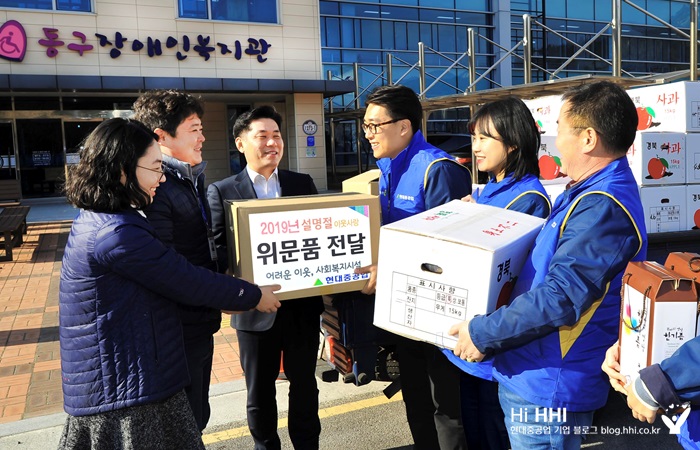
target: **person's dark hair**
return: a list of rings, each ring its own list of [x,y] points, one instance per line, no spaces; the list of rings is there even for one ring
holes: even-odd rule
[[[236,120],[233,127],[233,135],[234,139],[240,136],[244,131],[249,131],[250,124],[254,121],[262,119],[271,119],[275,121],[281,132],[282,126],[282,117],[280,113],[278,113],[274,107],[269,105],[264,105],[248,111],[240,115]]]
[[[367,96],[366,105],[374,104],[383,107],[387,110],[389,117],[393,120],[408,119],[411,124],[413,133],[417,132],[421,127],[423,111],[418,95],[411,89],[405,86],[399,85],[394,85],[390,86],[380,86],[376,88]]]
[[[482,105],[472,117],[469,123],[469,131],[472,136],[478,129],[483,134],[490,137],[500,135],[500,141],[508,148],[515,148],[507,154],[505,170],[505,174],[512,174],[516,181],[529,173],[539,178],[538,154],[540,143],[540,134],[535,121],[529,109],[521,99],[512,96]]]
[[[151,202],[150,195],[140,188],[136,173],[138,159],[145,155],[149,147],[157,142],[158,136],[142,123],[131,119],[113,118],[100,123],[84,142],[80,155],[79,163],[69,170],[65,188],[67,200],[76,207],[99,212],[120,212],[133,206],[143,208]],[[121,181],[122,173],[126,177],[125,185]]]
[[[623,88],[616,84],[604,81],[577,86],[569,90],[562,96],[562,100],[568,103],[567,117],[571,123],[571,127],[584,128],[590,127],[596,130],[606,149],[616,156],[624,155],[633,143],[638,123],[638,117],[633,101]]]
[[[138,98],[133,105],[134,114],[134,119],[140,121],[152,130],[159,128],[165,131],[171,136],[175,137],[177,127],[187,118],[195,114],[201,119],[204,114],[203,102],[199,98],[187,93],[172,89],[170,90],[155,90],[147,91]]]

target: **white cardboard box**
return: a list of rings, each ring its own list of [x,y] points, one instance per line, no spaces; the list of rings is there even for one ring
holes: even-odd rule
[[[695,337],[696,328],[697,298],[694,281],[678,274],[653,261],[629,262],[623,277],[621,322],[619,335],[621,374],[632,377],[641,369],[670,357],[682,344]]]
[[[555,202],[556,198],[560,195],[565,191],[568,184],[572,180],[568,177],[564,177],[562,178],[558,178],[554,180],[540,180],[543,186],[549,197],[552,206]]]
[[[512,286],[545,220],[536,217],[500,208],[455,200],[444,205],[382,227],[380,233],[378,280],[375,304],[374,324],[394,333],[447,348],[453,348],[457,341],[447,333],[451,326],[479,314],[484,314],[495,310],[502,292],[501,302],[508,302]]]
[[[634,142],[627,153],[628,162],[639,185],[655,185],[686,184],[686,133],[666,132],[637,132]]]
[[[561,153],[555,145],[556,136],[550,136],[542,135],[540,146],[538,153],[538,164],[540,171],[540,178],[544,180],[555,180],[563,178],[566,176],[561,170]]]
[[[686,225],[685,230],[691,230],[700,228],[700,184],[689,184],[685,186],[686,190],[685,201],[686,199]]]
[[[627,90],[637,109],[639,120],[638,130],[686,132],[700,132],[700,82],[681,81],[673,83],[635,88]]]
[[[523,100],[530,110],[542,135],[547,136],[556,137],[557,133],[557,121],[561,109],[562,103],[561,95],[551,95],[530,99]]]
[[[700,133],[686,133],[686,184],[700,184]]]
[[[685,231],[687,224],[686,186],[680,185],[678,186],[642,186],[640,189],[640,195],[645,217],[645,224],[648,233],[666,232]]]

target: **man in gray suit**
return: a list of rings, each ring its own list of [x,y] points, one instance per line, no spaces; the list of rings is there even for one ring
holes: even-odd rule
[[[320,315],[323,310],[321,297],[284,300],[276,314],[261,314],[254,310],[240,314],[232,315],[231,324],[237,331],[240,354],[248,391],[247,416],[249,427],[255,443],[255,449],[279,450],[281,445],[277,432],[277,412],[275,382],[280,370],[280,360],[283,356],[284,372],[290,383],[288,425],[290,437],[295,449],[318,449],[321,427],[318,415],[318,392],[315,375],[319,341]],[[240,173],[210,185],[207,194],[211,210],[213,232],[223,267],[227,267],[224,200],[248,199],[317,194],[317,189],[309,175],[278,169],[278,165],[283,155],[284,143],[281,134],[281,116],[272,106],[261,106],[243,114],[236,120],[233,131],[236,147],[246,157],[247,165]]]

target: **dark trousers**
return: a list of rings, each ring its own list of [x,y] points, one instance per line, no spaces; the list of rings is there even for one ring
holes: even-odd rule
[[[467,448],[461,416],[460,395],[460,370],[447,359],[437,347],[426,343],[400,338],[397,345],[402,391],[406,408],[408,423],[413,437],[415,450],[450,450]]]
[[[318,414],[318,391],[315,374],[319,341],[320,318],[318,314],[309,313],[309,309],[287,308],[283,301],[283,306],[278,310],[275,322],[271,329],[262,332],[237,330],[241,360],[241,364],[245,374],[248,395],[247,402],[247,420],[257,450],[279,450],[281,446],[277,430],[276,379],[279,373],[281,354],[283,358],[284,371],[289,384],[289,399],[288,428],[293,447],[298,450],[318,450],[321,426]]]
[[[191,382],[185,391],[200,432],[205,429],[210,417],[209,390],[214,347],[212,335],[206,335],[202,337],[185,339],[185,351]]]
[[[504,414],[500,404],[498,392],[498,382],[486,380],[461,372],[461,391],[462,417],[469,450],[505,450],[510,448],[508,433],[505,425]]]

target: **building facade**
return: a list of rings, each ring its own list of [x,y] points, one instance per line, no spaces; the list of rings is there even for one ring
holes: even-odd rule
[[[275,105],[284,116],[286,152],[283,166],[311,174],[320,190],[326,188],[326,167],[323,131],[325,97],[349,91],[353,83],[322,79],[318,1],[306,0],[215,1],[211,0],[42,0],[23,2],[9,0],[0,2],[0,138],[0,201],[61,195],[61,185],[68,167],[78,161],[81,141],[102,119],[131,115],[131,104],[144,90],[160,88],[183,89],[205,99],[205,134],[204,157],[208,161],[207,176],[209,183],[238,172],[243,164],[230,136],[232,125],[239,113],[263,103]]]
[[[357,79],[359,97],[353,93],[333,98],[333,111],[363,106],[366,93],[375,86],[387,83],[387,55],[391,54],[391,82],[405,84],[420,92],[419,73],[415,66],[419,60],[419,42],[424,43],[426,81],[423,94],[427,98],[466,92],[471,86],[465,53],[469,48],[469,29],[473,29],[477,82],[473,88],[479,90],[524,84],[523,54],[524,14],[532,19],[532,82],[588,74],[611,74],[612,39],[609,27],[612,20],[613,0],[384,0],[374,1],[352,0],[320,0],[322,61],[324,72],[329,79]],[[637,8],[621,1],[622,31],[622,76],[639,76],[688,69],[689,57],[689,40],[678,31],[689,33],[690,3],[685,0],[630,0]],[[343,167],[351,171],[358,167],[357,154],[362,153],[361,166],[372,166],[368,152],[361,153],[362,143],[350,140],[358,134],[354,120],[340,120],[335,125],[335,162],[340,174]],[[427,134],[465,134],[468,111],[454,109],[433,112],[428,122]]]
[[[282,166],[312,174],[319,188],[335,187],[345,176],[370,167],[374,163],[354,120],[336,120],[332,134],[324,119],[328,112],[363,106],[366,93],[376,85],[400,82],[419,91],[419,42],[424,45],[426,84],[422,93],[427,98],[524,83],[523,53],[524,13],[532,18],[532,82],[591,73],[611,74],[612,43],[609,29],[613,0],[381,0],[372,1],[350,0],[41,0],[32,1],[0,0],[0,200],[61,195],[60,187],[67,167],[77,161],[80,144],[85,135],[107,117],[130,115],[131,104],[142,91],[155,88],[179,88],[201,96],[206,102],[205,129],[208,182],[215,181],[238,171],[244,164],[229,137],[232,123],[239,113],[264,102],[274,104],[285,116],[286,153]],[[623,76],[638,76],[688,68],[689,42],[681,33],[688,32],[690,13],[688,0],[629,0],[636,8],[622,1]],[[469,112],[466,107],[432,112],[425,134],[438,143],[453,135],[452,150],[464,145]],[[472,85],[466,56],[472,29],[477,82]],[[387,60],[391,62],[390,81]]]

